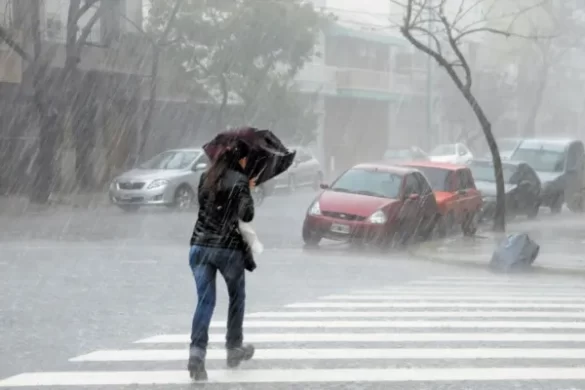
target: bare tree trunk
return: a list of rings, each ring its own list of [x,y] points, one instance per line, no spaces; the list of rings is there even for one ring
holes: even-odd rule
[[[152,126],[152,118],[157,99],[157,79],[159,70],[160,48],[154,41],[151,46],[152,50],[152,62],[150,75],[149,94],[149,98],[145,117],[140,132],[140,143],[138,152],[134,164],[135,166],[143,156],[150,134]]]
[[[128,20],[131,24],[141,32],[145,37],[151,41],[152,49],[152,60],[150,76],[149,97],[146,114],[140,130],[140,143],[134,163],[136,165],[141,157],[142,159],[152,127],[152,118],[156,104],[157,98],[157,87],[161,49],[162,46],[167,44],[167,39],[178,13],[183,0],[177,0],[174,5],[162,35],[157,42],[151,37],[140,27],[130,20]]]
[[[40,0],[36,0],[32,5],[30,11],[31,11],[33,48],[34,52],[33,57],[34,61],[32,65],[33,72],[33,100],[38,113],[39,135],[38,147],[39,151],[34,162],[33,177],[33,183],[30,195],[30,202],[41,204],[46,204],[49,200],[54,184],[54,158],[56,147],[55,147],[57,139],[55,121],[55,116],[50,107],[45,95],[49,83],[48,64],[46,59],[42,57],[42,39],[40,27]]]
[[[464,97],[471,107],[479,122],[491,153],[495,173],[497,197],[496,202],[496,208],[494,218],[494,223],[493,227],[494,231],[505,231],[505,216],[506,212],[505,207],[505,190],[501,159],[497,144],[492,132],[491,123],[485,114],[483,110],[472,93],[467,89],[460,89]]]
[[[94,101],[89,96],[93,95],[93,89],[83,90],[82,74],[78,68],[83,48],[86,44],[93,28],[103,13],[105,5],[99,0],[85,1],[82,6],[80,0],[71,0],[69,4],[66,33],[65,53],[66,51],[65,63],[60,75],[61,85],[64,90],[62,103],[59,113],[59,126],[62,134],[69,114],[71,117],[72,133],[75,152],[75,181],[78,189],[87,190],[94,186],[92,157],[90,151],[95,130],[95,112]],[[93,5],[98,7],[93,15],[80,32],[78,24],[80,19]]]

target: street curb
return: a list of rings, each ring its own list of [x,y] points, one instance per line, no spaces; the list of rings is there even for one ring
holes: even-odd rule
[[[0,196],[0,215],[5,216],[16,216],[49,214],[63,210],[78,210],[82,209],[89,210],[99,210],[113,207],[107,197],[102,194],[80,194],[76,195],[52,195],[47,204],[39,204],[31,203],[27,197],[4,197]]]
[[[407,250],[412,256],[422,260],[448,265],[469,268],[481,269],[489,271],[488,263],[489,259],[485,261],[478,261],[460,258],[456,260],[447,258],[443,255],[431,254],[432,248],[425,248],[424,244],[415,248]],[[585,277],[585,268],[563,267],[552,267],[535,264],[523,274],[539,274],[554,275],[571,276],[579,278]],[[456,256],[455,252],[450,254]]]

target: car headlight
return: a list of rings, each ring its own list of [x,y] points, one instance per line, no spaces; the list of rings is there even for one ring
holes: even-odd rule
[[[148,185],[147,189],[152,189],[166,186],[168,184],[168,180],[160,179],[159,180],[155,180]]]
[[[310,208],[308,214],[314,216],[320,216],[321,214],[320,205],[318,201],[315,201]]]
[[[375,224],[383,224],[387,222],[387,217],[383,211],[381,210],[377,210],[379,211],[374,212],[368,219],[369,222]]]

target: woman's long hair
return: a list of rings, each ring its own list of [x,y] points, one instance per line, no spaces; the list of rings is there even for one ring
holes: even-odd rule
[[[248,156],[249,148],[243,141],[235,140],[230,142],[214,161],[207,172],[204,180],[203,187],[211,192],[212,194],[216,192],[220,185],[224,175],[230,169],[238,169],[240,160]]]

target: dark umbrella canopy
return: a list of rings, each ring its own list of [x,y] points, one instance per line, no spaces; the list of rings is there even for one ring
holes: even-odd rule
[[[250,147],[250,151],[247,165],[245,171],[249,178],[256,178],[256,184],[259,185],[285,172],[292,164],[294,160],[296,152],[288,150],[277,136],[269,130],[260,130],[248,127],[228,131],[220,133],[211,141],[202,147],[212,161],[216,159],[226,148],[229,144],[235,140],[239,140],[244,142]]]

